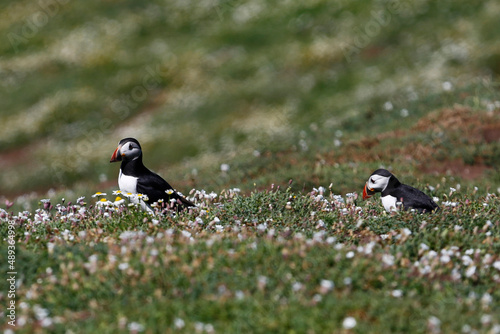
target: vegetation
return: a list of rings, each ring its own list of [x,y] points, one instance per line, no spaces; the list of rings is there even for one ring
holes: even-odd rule
[[[83,4],[56,0],[45,3],[17,1],[2,5],[0,60],[2,83],[0,87],[0,165],[0,194],[12,201],[18,195],[31,192],[46,193],[49,189],[74,191],[76,197],[116,187],[117,169],[107,162],[118,141],[123,137],[136,136],[144,146],[146,163],[185,192],[193,188],[219,190],[236,186],[246,191],[274,183],[284,185],[293,177],[298,191],[334,181],[337,193],[356,190],[377,165],[392,166],[397,173],[436,183],[448,171],[462,183],[470,179],[465,170],[472,170],[473,178],[487,181],[492,190],[499,187],[499,98],[497,82],[500,32],[497,16],[500,10],[495,1],[411,2],[318,1],[298,3],[268,1],[208,0],[193,2],[152,0],[146,5],[133,1],[87,1]],[[230,172],[221,176],[220,164],[230,164]]]
[[[499,333],[500,232],[499,206],[500,186],[500,99],[498,77],[500,70],[500,5],[495,1],[272,1],[218,0],[84,1],[43,0],[0,3],[0,206],[0,248],[7,249],[10,227],[15,225],[17,332],[82,332],[317,333],[334,332]],[[119,166],[107,162],[120,138],[135,137],[142,143],[145,163],[194,200],[199,208],[177,214],[162,210],[151,216],[128,204],[124,194],[114,193]],[[408,212],[385,213],[377,197],[363,203],[358,197],[369,174],[380,166],[390,169],[403,182],[424,190],[439,201],[442,210],[429,216]],[[0,303],[7,306],[9,281],[0,280]],[[0,329],[10,329],[6,311],[0,306]],[[10,271],[1,254],[0,271]]]
[[[304,195],[285,189],[270,189],[242,195],[235,188],[218,194],[195,190],[191,195],[199,208],[175,215],[167,210],[157,210],[155,215],[147,214],[121,200],[93,199],[87,204],[80,198],[76,204],[43,202],[37,212],[23,212],[16,216],[1,211],[0,233],[7,235],[7,220],[15,224],[17,245],[16,270],[23,275],[18,291],[18,332],[123,332],[203,332],[241,333],[336,332],[351,330],[358,333],[375,332],[473,332],[495,333],[499,331],[500,235],[499,199],[496,195],[480,196],[471,191],[437,192],[442,210],[435,214],[419,214],[411,212],[384,213],[378,200],[360,203],[353,193],[344,198],[322,187]],[[4,279],[0,285],[2,292],[9,289]],[[6,261],[1,263],[2,272],[9,271]]]

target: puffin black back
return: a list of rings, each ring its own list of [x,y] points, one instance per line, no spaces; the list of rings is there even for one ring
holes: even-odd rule
[[[134,138],[125,138],[120,141],[109,162],[121,161],[120,171],[118,181],[119,186],[121,191],[134,194],[142,194],[148,196],[148,203],[153,203],[162,200],[167,206],[171,206],[178,210],[190,207],[195,207],[195,204],[191,202],[182,196],[166,181],[162,177],[148,169],[143,163],[143,155],[141,146],[138,140]]]
[[[365,185],[363,192],[363,199],[367,199],[379,191],[381,194],[381,200],[386,211],[390,211],[398,207],[398,202],[400,202],[403,210],[414,209],[420,212],[432,212],[438,210],[439,206],[427,195],[418,189],[402,183],[391,173],[385,169],[378,169],[372,173]]]

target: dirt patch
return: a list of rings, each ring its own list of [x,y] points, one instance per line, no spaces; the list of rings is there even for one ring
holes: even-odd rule
[[[0,168],[10,168],[21,165],[26,164],[32,164],[32,160],[33,154],[42,145],[38,142],[34,142],[36,143],[31,143],[24,146],[8,150],[0,153]]]
[[[421,169],[424,173],[436,175],[457,175],[464,179],[469,180],[474,180],[483,177],[486,172],[493,169],[483,164],[467,165],[460,159],[453,159],[455,160],[441,161],[432,161],[421,166]]]
[[[456,106],[453,108],[449,108],[437,110],[430,113],[418,121],[416,125],[411,129],[415,131],[438,130],[444,129],[447,131],[454,131],[480,127],[482,124],[482,117],[477,112],[473,112],[468,108],[461,106]]]
[[[500,118],[483,111],[475,111],[463,106],[456,106],[453,108],[442,109],[430,113],[417,122],[417,123],[411,130],[414,132],[432,131],[432,133],[444,132],[457,134],[460,138],[465,138],[471,143],[479,143],[483,142],[492,143],[500,140]]]
[[[482,177],[493,168],[484,164],[481,158],[477,159],[471,164],[466,164],[462,158],[457,156],[459,151],[469,152],[477,145],[485,145],[500,141],[500,117],[484,111],[475,111],[463,106],[457,106],[434,111],[421,118],[414,126],[407,130],[400,130],[385,132],[371,138],[365,138],[348,144],[337,156],[346,158],[351,161],[364,162],[371,162],[378,161],[386,163],[396,162],[403,163],[413,163],[424,173],[439,175],[448,174],[457,176],[469,180],[473,180]],[[423,140],[418,139],[423,134],[429,134],[429,140]],[[450,157],[445,156],[449,149]],[[399,143],[395,145],[390,143],[392,141]],[[446,142],[442,142],[442,138],[446,138]],[[415,142],[410,140],[415,137]]]
[[[482,135],[484,139],[487,143],[499,142],[500,140],[500,122],[499,122],[495,124],[485,125],[482,129]]]

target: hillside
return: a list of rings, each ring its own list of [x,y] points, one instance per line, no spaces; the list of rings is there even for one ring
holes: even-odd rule
[[[0,3],[0,249],[0,271],[6,274],[0,282],[0,331],[22,333],[423,333],[500,333],[500,84],[500,4],[496,1],[287,1],[191,0],[35,1],[20,0]],[[133,195],[116,191],[119,165],[108,163],[119,139],[135,136],[142,144],[145,164],[163,176],[197,206],[179,213],[158,207],[150,214],[130,202]],[[423,190],[441,207],[438,212],[385,211],[378,195],[362,201],[362,189],[372,171],[382,166],[392,171],[401,181]]]
[[[2,5],[0,24],[0,74],[2,78],[0,88],[0,193],[9,198],[35,190],[44,194],[48,189],[90,192],[116,187],[117,166],[107,163],[116,143],[125,136],[135,136],[144,144],[146,163],[184,191],[195,187],[219,190],[232,185],[247,189],[295,179],[297,186],[334,183],[343,192],[359,186],[375,166],[384,165],[421,181],[438,180],[444,173],[495,189],[499,186],[499,98],[497,81],[500,68],[500,29],[497,19],[500,7],[495,1],[467,2],[420,1],[416,2],[343,2],[333,5],[328,1],[298,2],[193,1],[151,1],[146,5],[133,1],[54,2],[46,6],[22,0]],[[231,170],[221,176],[220,164],[229,163]]]

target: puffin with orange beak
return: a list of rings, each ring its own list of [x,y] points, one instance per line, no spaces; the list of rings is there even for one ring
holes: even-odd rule
[[[176,191],[161,177],[144,166],[142,159],[142,150],[138,141],[134,138],[125,138],[120,141],[109,162],[116,162],[121,161],[121,165],[119,175],[118,182],[120,190],[125,193],[147,195],[147,204],[140,201],[141,207],[151,210],[150,204],[163,200],[167,206],[171,206],[177,210],[181,210],[187,207],[195,207],[195,205]]]
[[[414,209],[419,212],[431,212],[439,210],[439,206],[427,195],[421,191],[413,187],[403,184],[391,173],[385,169],[378,169],[372,173],[372,174],[364,186],[363,195],[363,199],[366,200],[379,191],[381,194],[381,200],[384,207],[387,212],[401,207],[405,210]]]

